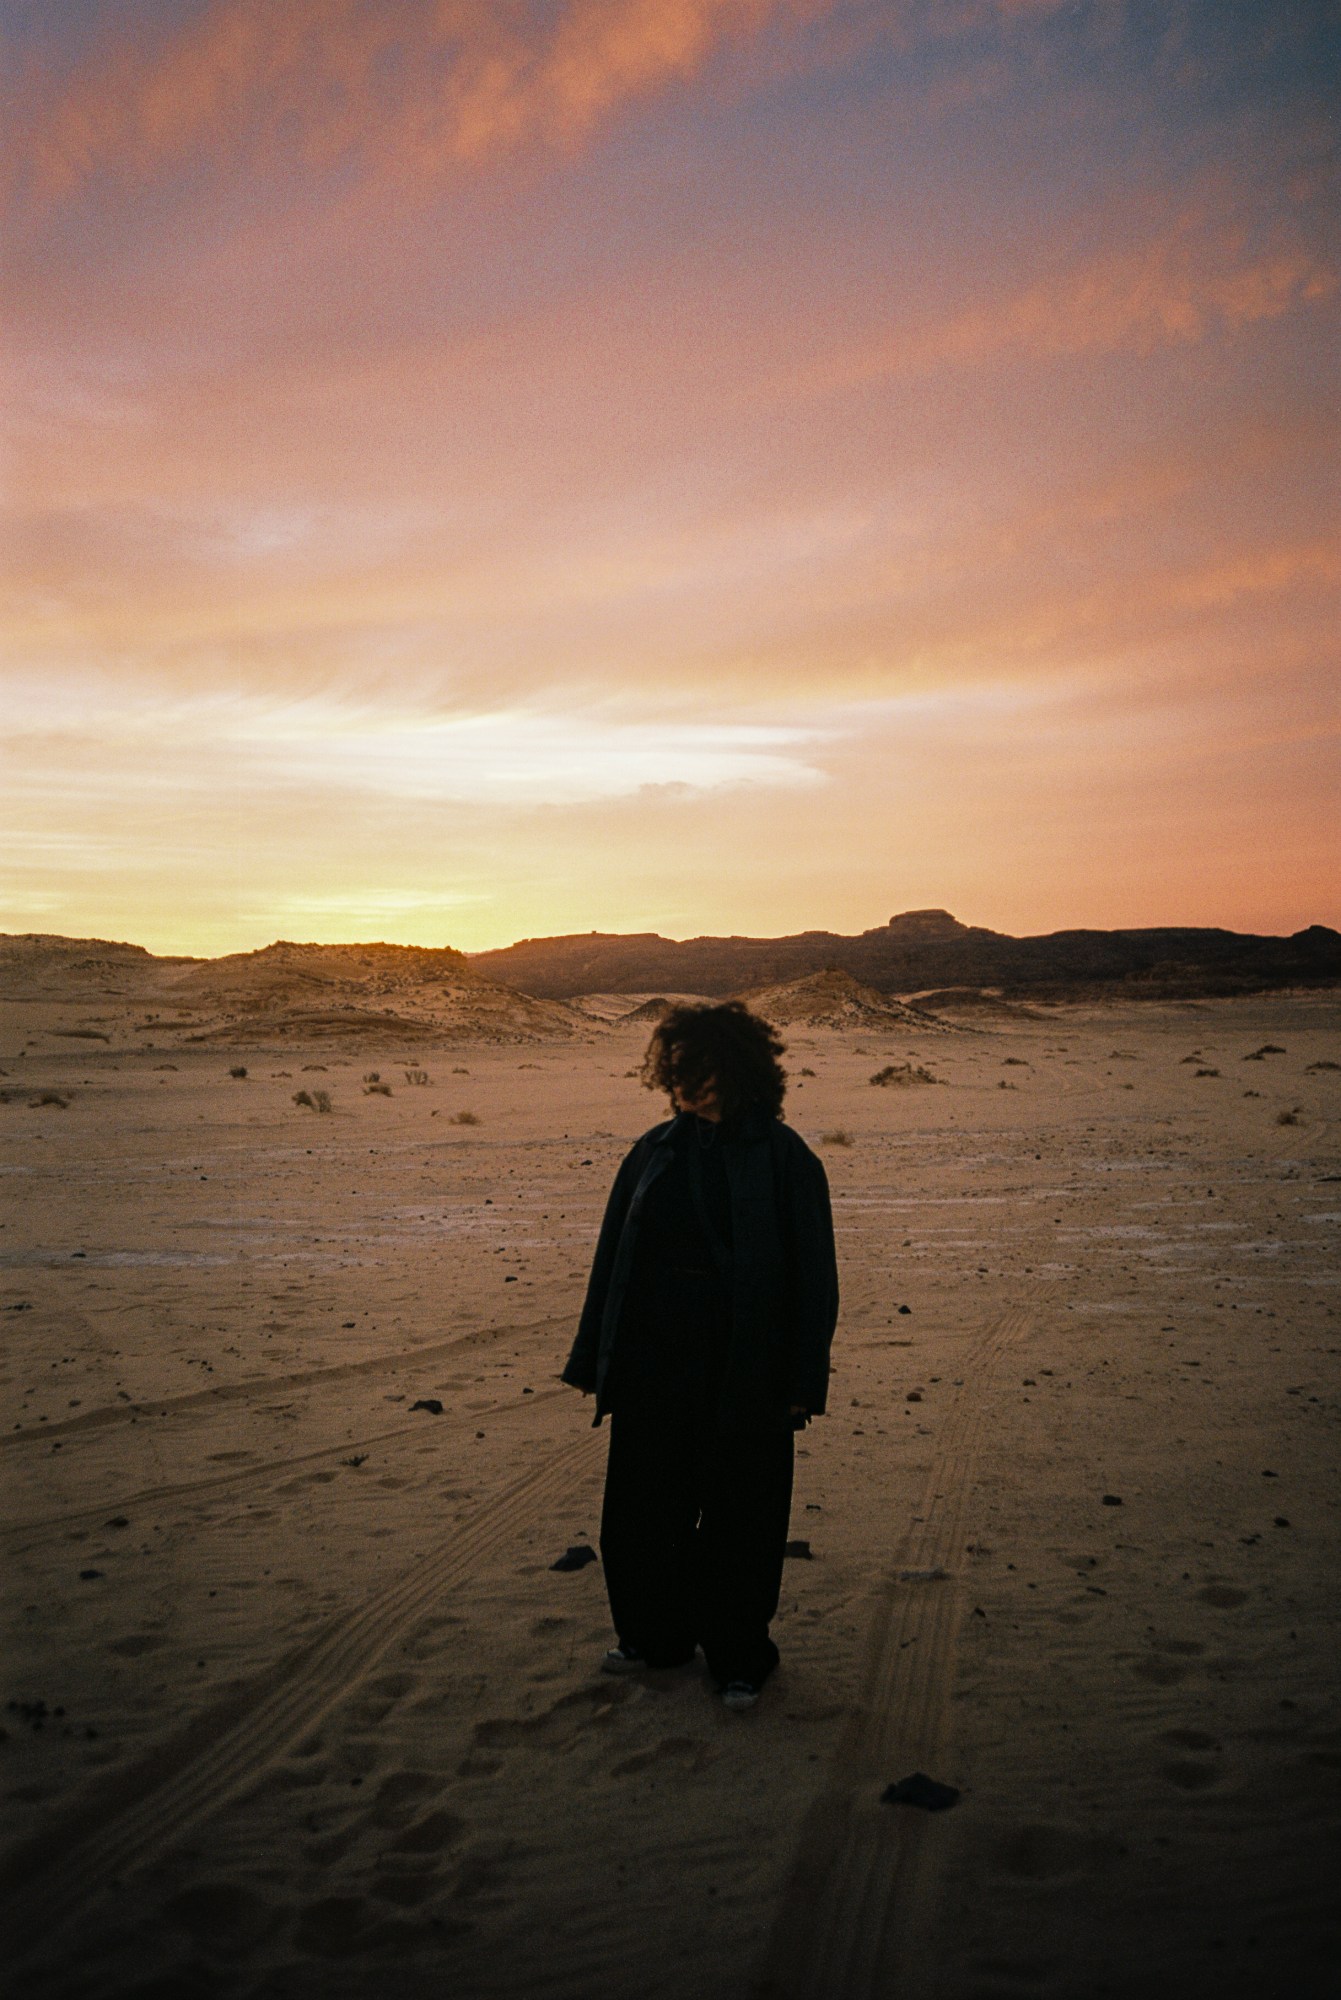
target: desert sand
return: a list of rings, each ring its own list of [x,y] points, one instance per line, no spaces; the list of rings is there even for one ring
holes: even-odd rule
[[[597,1535],[605,1434],[559,1382],[610,1177],[631,1139],[662,1113],[634,1075],[648,1031],[610,1006],[512,1012],[498,998],[451,1034],[426,1005],[415,1043],[367,1018],[308,1032],[281,1009],[221,1020],[230,992],[185,967],[182,1013],[111,975],[20,996],[0,1009],[0,1289],[5,1643],[3,1924],[15,1987],[33,2000],[472,1995],[557,2000],[858,1996],[1314,1995],[1334,1991],[1341,1865],[1337,1231],[1341,1216],[1341,999],[1323,994],[1175,1005],[969,1010],[945,1025],[874,1019],[789,1025],[790,1119],[827,1162],[845,1287],[829,1413],[801,1438],[792,1532],[812,1553],[789,1562],[777,1632],[784,1663],[755,1711],[726,1714],[699,1670],[611,1681],[596,1670],[610,1636],[599,1564],[555,1572],[556,1557]],[[948,1812],[880,1803],[885,1785],[920,1770],[961,1792]]]

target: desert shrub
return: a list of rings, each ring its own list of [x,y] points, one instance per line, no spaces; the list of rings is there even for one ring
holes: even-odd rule
[[[854,1143],[852,1135],[840,1127],[820,1134],[820,1143],[827,1146],[851,1147]]]
[[[320,1063],[308,1063],[303,1065],[303,1073],[315,1072],[326,1073],[327,1066]]]
[[[328,1092],[320,1088],[310,1092],[304,1088],[293,1094],[292,1100],[296,1106],[309,1108],[319,1113],[330,1113],[332,1109],[332,1101]]]
[[[292,1094],[292,1101],[295,1106],[315,1109],[314,1100],[306,1089],[302,1089]]]
[[[802,1067],[799,1071],[799,1076],[813,1078],[817,1075],[813,1068],[807,1067]]]
[[[1288,1051],[1279,1045],[1267,1043],[1245,1056],[1242,1060],[1261,1060],[1268,1056],[1284,1054]]]
[[[1028,1066],[1026,1059],[1011,1056],[1003,1059],[1003,1066]]]
[[[457,1075],[470,1075],[469,1069],[463,1066],[453,1066],[452,1074]]]
[[[1015,1090],[1019,1087],[1013,1082],[1006,1079],[998,1079],[998,1088],[1002,1090]]]
[[[1220,1072],[1218,1068],[1208,1067],[1201,1067],[1196,1070],[1195,1074],[1196,1078],[1207,1077],[1215,1078],[1220,1076]]]
[[[872,1075],[869,1080],[871,1085],[883,1087],[898,1087],[916,1083],[935,1084],[943,1082],[922,1066],[909,1063],[891,1064]]]
[[[1322,1059],[1308,1065],[1306,1073],[1341,1070],[1341,1063],[1326,1059]]]
[[[464,1110],[455,1114],[449,1119],[450,1123],[460,1126],[478,1126],[481,1122],[480,1118],[473,1111]]]
[[[1296,1107],[1292,1109],[1283,1109],[1277,1114],[1276,1123],[1280,1126],[1291,1126],[1298,1125],[1300,1121],[1300,1108]]]
[[[393,1093],[390,1085],[379,1080],[374,1080],[365,1084],[364,1095],[378,1094],[390,1097]]]
[[[229,1076],[234,1079],[243,1079],[247,1077],[248,1072],[246,1066],[240,1065],[235,1065],[229,1069]]]
[[[404,1072],[406,1083],[410,1085],[425,1086],[430,1082],[428,1071],[421,1069],[408,1069]]]
[[[39,1108],[50,1106],[63,1109],[68,1107],[70,1099],[53,1090],[46,1090],[29,1099],[29,1108]]]
[[[380,1080],[380,1073],[376,1071],[372,1071],[364,1074],[362,1081],[366,1084],[377,1084]]]

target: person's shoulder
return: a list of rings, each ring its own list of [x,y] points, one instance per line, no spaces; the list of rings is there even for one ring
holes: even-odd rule
[[[799,1133],[780,1119],[773,1119],[769,1136],[776,1155],[789,1165],[805,1170],[824,1172],[822,1160]]]
[[[660,1122],[647,1130],[634,1143],[627,1157],[629,1161],[642,1157],[653,1148],[669,1139],[674,1129],[676,1120],[672,1118]]]

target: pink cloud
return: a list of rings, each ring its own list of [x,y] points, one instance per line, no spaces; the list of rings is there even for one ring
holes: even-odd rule
[[[833,0],[573,0],[545,13],[492,0],[447,0],[414,10],[362,0],[288,0],[282,9],[257,0],[219,0],[177,34],[144,46],[106,37],[69,79],[54,80],[31,65],[20,98],[30,106],[14,155],[29,194],[58,199],[103,172],[138,183],[193,158],[228,167],[281,158],[317,167],[351,155],[412,170],[432,170],[525,143],[572,144],[621,104],[695,75],[719,47],[746,42],[771,22],[823,13]]]

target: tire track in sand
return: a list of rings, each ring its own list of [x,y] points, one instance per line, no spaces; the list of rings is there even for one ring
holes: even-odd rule
[[[0,1865],[0,1922],[16,1956],[34,1947],[92,1895],[148,1864],[190,1829],[252,1787],[267,1767],[303,1738],[431,1607],[442,1591],[459,1582],[533,1516],[539,1506],[561,1493],[597,1454],[598,1436],[588,1432],[547,1455],[456,1529],[449,1546],[415,1561],[362,1603],[237,1692],[198,1716],[174,1736],[86,1793]]]
[[[946,1742],[955,1645],[964,1596],[952,1573],[963,1555],[966,1519],[980,1437],[993,1413],[991,1389],[996,1366],[1029,1326],[1043,1291],[1040,1286],[1028,1303],[1008,1308],[989,1322],[957,1365],[965,1385],[942,1425],[937,1449],[914,1519],[895,1557],[869,1632],[860,1703],[837,1748],[828,1783],[807,1815],[759,1978],[751,1989],[759,2000],[865,2000],[922,1990],[914,1974],[929,1877],[931,1816],[880,1804],[884,1784],[917,1768],[934,1772]],[[896,1581],[900,1571],[951,1570],[945,1581]]]
[[[258,1404],[284,1390],[327,1384],[360,1376],[394,1372],[413,1365],[444,1360],[464,1349],[511,1337],[568,1328],[569,1319],[553,1318],[518,1326],[487,1326],[470,1329],[445,1341],[271,1376],[248,1377],[169,1397],[132,1400],[100,1406],[79,1416],[0,1434],[0,1450],[48,1442],[51,1438],[131,1421],[255,1398]]]
[[[237,1487],[245,1493],[275,1485],[307,1468],[389,1441],[430,1436],[438,1443],[439,1437],[420,1424],[401,1424],[382,1431],[356,1436],[351,1434],[336,1445],[194,1480],[142,1489],[109,1501],[28,1520],[0,1523],[0,1539],[58,1533],[81,1523],[101,1520],[112,1514],[173,1500],[192,1501]],[[515,1396],[468,1410],[469,1424],[500,1414],[515,1414],[519,1402]],[[534,1391],[531,1406],[563,1397],[571,1401],[572,1390],[561,1386]]]

